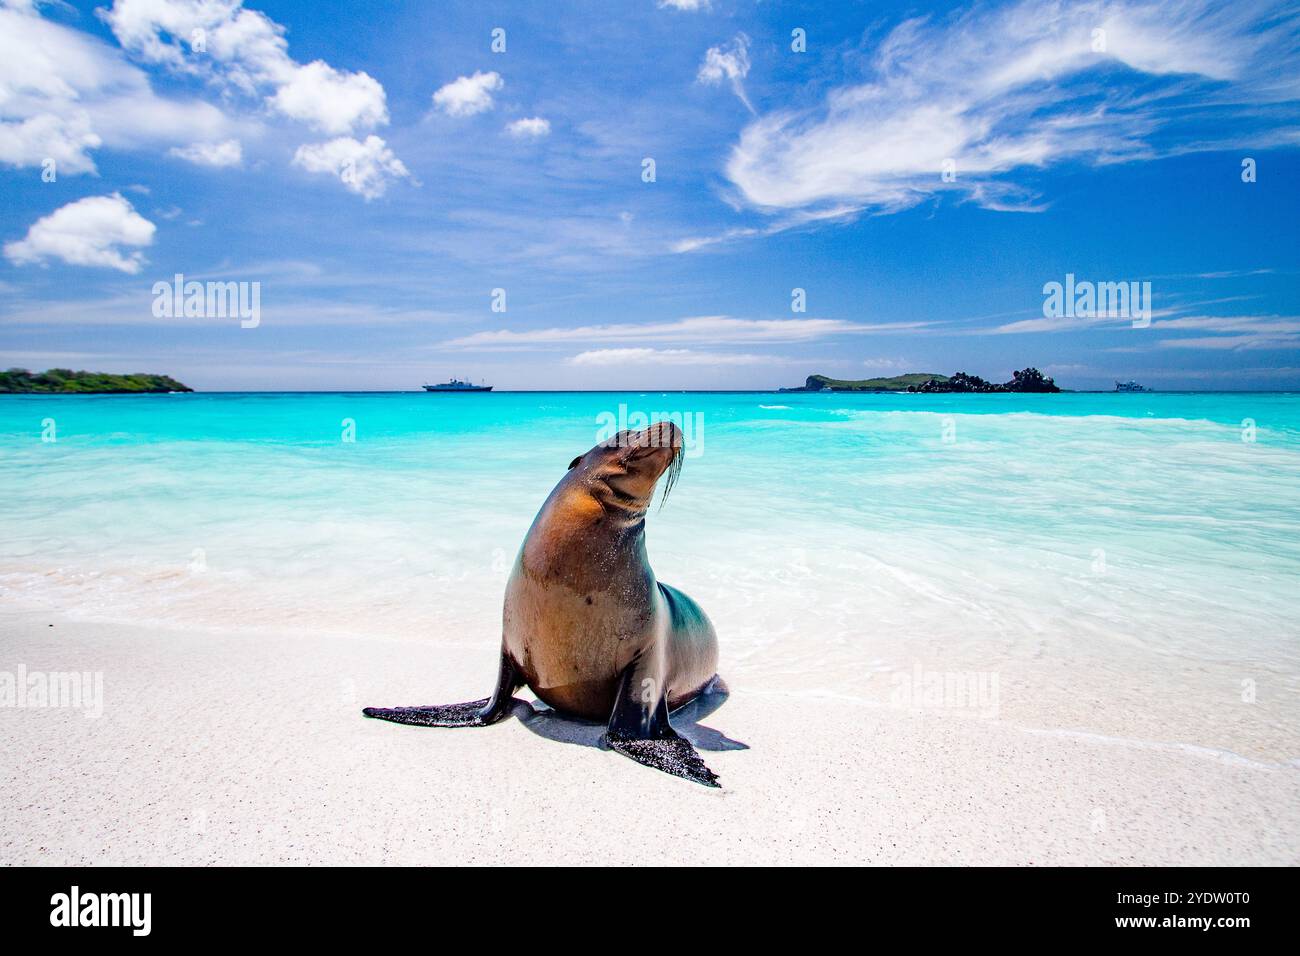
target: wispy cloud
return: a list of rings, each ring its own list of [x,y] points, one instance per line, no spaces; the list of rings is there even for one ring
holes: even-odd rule
[[[1158,331],[1176,331],[1220,333],[1215,335],[1182,337],[1176,336],[1162,338],[1159,343],[1162,348],[1174,348],[1233,350],[1270,348],[1300,348],[1300,316],[1211,316],[1199,315],[1167,319],[1152,325]]]
[[[669,248],[672,253],[689,253],[712,246],[722,245],[738,239],[759,236],[768,236],[812,225],[816,223],[848,219],[860,212],[857,206],[840,205],[814,210],[795,210],[781,215],[774,220],[760,227],[733,227],[711,235],[687,237],[670,242]]]
[[[113,326],[145,326],[187,329],[228,325],[229,319],[218,317],[157,317],[152,310],[154,297],[147,283],[113,295],[104,294],[87,299],[8,301],[0,309],[0,325],[31,330],[59,327],[103,328]],[[325,328],[423,328],[435,325],[453,326],[465,323],[465,315],[415,306],[409,307],[376,304],[373,300],[351,297],[326,303],[297,293],[291,296],[275,285],[275,301],[263,303],[262,327],[310,331]],[[209,281],[218,273],[187,273],[185,280]],[[153,277],[170,281],[172,274],[154,272]],[[412,356],[416,349],[403,348],[403,355]],[[65,328],[60,334],[66,337],[68,333]]]
[[[195,164],[219,168],[239,165],[242,160],[242,147],[238,140],[232,139],[217,143],[195,143],[185,147],[172,147],[167,154]]]
[[[1300,334],[1300,317],[1271,315],[1267,316],[1219,316],[1197,315],[1164,320],[1155,323],[1154,327],[1160,330],[1193,330],[1229,333],[1246,332]]]
[[[1263,268],[1259,269],[1241,270],[1228,270],[1222,271],[1198,273],[1193,278],[1206,279],[1222,279],[1248,277],[1263,275],[1273,274],[1275,270]]]
[[[1252,334],[1248,335],[1197,337],[1160,340],[1158,344],[1163,348],[1200,349],[1213,350],[1291,349],[1300,346],[1300,336],[1290,335],[1267,335]]]
[[[1101,164],[1149,158],[1166,151],[1211,146],[1158,135],[1174,111],[1167,98],[1194,85],[1216,90],[1213,105],[1222,114],[1256,112],[1261,102],[1293,102],[1300,87],[1296,45],[1297,19],[1261,3],[1218,4],[1205,0],[1167,0],[1161,3],[1108,0],[1067,5],[1023,0],[1003,8],[978,7],[945,19],[916,18],[899,25],[878,45],[871,82],[832,89],[821,109],[785,110],[761,117],[745,128],[726,165],[727,175],[746,204],[767,211],[846,203],[882,211],[902,210],[946,190],[994,209],[1037,209],[1032,196],[1003,175],[1022,166],[1044,168],[1070,160]],[[1293,127],[1296,113],[1291,107],[1272,119],[1278,127]],[[1185,103],[1176,115],[1186,123]]]
[[[660,349],[642,347],[587,350],[568,358],[568,364],[580,366],[645,365],[678,365],[703,366],[771,364],[772,358],[753,354],[698,351],[686,349]]]
[[[578,342],[696,342],[717,344],[732,343],[785,343],[813,341],[835,335],[909,331],[918,329],[928,324],[921,322],[870,324],[819,318],[771,320],[744,319],[725,316],[700,316],[665,322],[630,323],[530,330],[497,330],[480,332],[445,342],[446,346],[464,348],[509,348]]]
[[[1132,318],[1101,314],[1097,315],[1081,316],[1040,317],[1002,324],[991,329],[977,329],[974,334],[1004,334],[1055,333],[1086,330],[1106,326],[1117,328],[1132,326]]]
[[[750,70],[749,50],[750,42],[749,37],[743,33],[739,33],[728,43],[709,48],[697,74],[697,81],[704,84],[715,84],[726,80],[737,97],[752,114],[756,113],[745,92],[744,81]]]

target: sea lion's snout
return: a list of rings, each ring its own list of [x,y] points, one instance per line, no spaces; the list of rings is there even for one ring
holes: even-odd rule
[[[681,467],[683,455],[683,435],[681,429],[668,419],[654,423],[644,430],[630,433],[627,445],[628,451],[624,460],[628,472],[648,483],[647,496],[652,495],[655,485],[664,474],[669,474],[665,487],[665,497],[675,481]]]
[[[641,430],[627,430],[619,433],[598,446],[599,455],[595,462],[595,472],[615,494],[621,507],[641,513],[648,506],[660,479],[666,472],[665,496],[675,481],[682,464],[684,442],[682,430],[673,422],[664,419]]]
[[[651,457],[662,458],[664,467],[681,451],[683,444],[682,431],[671,420],[664,420],[655,423],[647,428],[638,432],[631,432],[629,444],[633,451],[631,457],[638,460]]]

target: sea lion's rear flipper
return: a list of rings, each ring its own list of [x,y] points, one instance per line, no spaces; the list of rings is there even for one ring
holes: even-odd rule
[[[491,725],[506,716],[510,709],[513,694],[523,683],[512,660],[504,652],[501,657],[497,686],[492,697],[474,701],[454,704],[387,708],[363,708],[364,716],[402,724],[433,727],[473,727]]]
[[[608,733],[606,739],[610,748],[646,766],[711,787],[720,788],[717,776],[705,764],[690,742],[674,732],[673,738],[639,739]]]
[[[653,678],[645,676],[637,660],[625,669],[604,741],[610,748],[646,766],[711,787],[720,787],[717,776],[708,768],[691,743],[674,730],[669,720],[666,698]],[[658,690],[657,702],[653,697]]]

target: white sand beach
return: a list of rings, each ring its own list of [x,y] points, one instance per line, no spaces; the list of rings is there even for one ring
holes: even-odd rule
[[[496,645],[368,636],[173,629],[73,620],[35,609],[10,609],[0,616],[6,661],[23,661],[28,671],[101,671],[104,678],[102,717],[92,718],[75,708],[0,708],[0,754],[6,798],[0,805],[0,864],[441,864],[464,863],[751,864],[774,863],[956,864],[1296,864],[1300,859],[1300,768],[1175,742],[1150,742],[802,692],[739,666],[730,676],[731,699],[697,721],[676,720],[722,779],[717,791],[654,772],[597,746],[601,728],[532,713],[524,704],[504,723],[484,729],[446,730],[403,727],[362,718],[361,706],[445,702],[483,696],[493,676]]]

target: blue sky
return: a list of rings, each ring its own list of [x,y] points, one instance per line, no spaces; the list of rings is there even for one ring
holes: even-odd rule
[[[410,388],[456,374],[510,388],[762,388],[797,383],[814,371],[847,378],[960,369],[1004,381],[1013,368],[1036,364],[1069,388],[1108,388],[1116,377],[1182,389],[1300,388],[1300,24],[1295,6],[1191,0],[914,6],[886,3],[782,4],[752,0],[393,4],[211,0],[122,0],[104,5],[0,1],[0,363],[169,373],[200,389]],[[179,272],[188,279],[261,283],[261,324],[250,329],[227,317],[155,317],[152,287]],[[1093,282],[1150,281],[1152,318],[1045,318],[1043,286],[1070,274]],[[806,311],[792,312],[792,289],[805,290]],[[493,289],[505,289],[505,312],[492,311]],[[1243,182],[1243,160],[1254,160],[1255,182]],[[495,28],[504,30],[505,52],[492,51]]]

